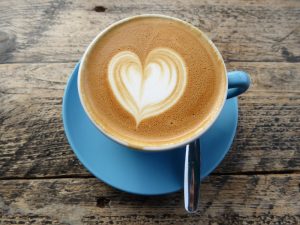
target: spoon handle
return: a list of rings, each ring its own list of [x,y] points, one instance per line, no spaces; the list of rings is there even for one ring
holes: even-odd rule
[[[188,212],[193,213],[191,212],[196,212],[198,208],[200,199],[200,144],[199,139],[197,139],[187,145],[186,146],[185,166],[184,177],[184,198],[185,208]]]

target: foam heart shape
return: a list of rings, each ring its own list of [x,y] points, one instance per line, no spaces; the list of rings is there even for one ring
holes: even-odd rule
[[[135,118],[137,126],[142,120],[162,113],[171,108],[180,98],[183,94],[186,86],[187,79],[187,75],[185,63],[181,56],[173,50],[166,48],[156,48],[150,52],[146,58],[145,62],[141,62],[140,58],[134,53],[130,51],[123,51],[116,54],[110,61],[108,68],[108,73],[109,83],[114,94],[119,103]]]

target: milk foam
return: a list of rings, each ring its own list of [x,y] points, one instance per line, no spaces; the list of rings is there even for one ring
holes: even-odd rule
[[[149,53],[144,63],[140,59],[135,53],[128,51],[123,51],[116,54],[110,61],[108,69],[108,79],[113,93],[120,104],[135,118],[137,126],[143,119],[157,115],[158,115],[171,108],[180,98],[184,92],[187,81],[187,75],[185,63],[181,56],[173,50],[166,48],[156,48]]]

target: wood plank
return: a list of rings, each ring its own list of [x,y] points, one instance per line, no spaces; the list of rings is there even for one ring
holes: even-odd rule
[[[292,1],[279,0],[273,1],[262,1],[258,0],[246,1],[239,0],[229,1],[214,0],[210,1],[184,0],[175,1],[171,0],[162,1],[158,0],[151,1],[143,0],[125,1],[95,0],[91,1],[43,0],[28,1],[22,0],[12,5],[10,1],[0,1],[0,62],[4,63],[27,62],[74,62],[79,60],[88,44],[101,30],[117,20],[130,16],[146,13],[155,13],[173,16],[187,21],[206,32],[219,48],[226,61],[277,61],[300,62],[300,31],[299,27],[300,15],[300,2],[296,0]]]
[[[270,175],[248,176],[212,176],[205,180],[201,188],[201,210],[195,214],[187,214],[183,208],[183,193],[179,192],[174,194],[162,196],[137,196],[118,191],[93,178],[81,179],[12,180],[0,180],[0,224],[73,224],[146,224],[231,224],[300,224],[299,182],[300,178],[299,174],[291,175]]]
[[[4,178],[21,177],[90,176],[88,172],[81,166],[71,150],[65,137],[61,117],[61,108],[63,91],[68,77],[75,63],[41,64],[14,64],[0,65],[0,147],[1,151],[0,158],[0,177]],[[228,69],[244,69],[250,73],[253,83],[249,92],[240,97],[240,113],[238,131],[232,149],[216,172],[221,173],[235,173],[269,171],[300,171],[300,158],[299,145],[300,123],[299,119],[300,111],[300,94],[299,89],[300,63],[228,63]]]
[[[282,170],[291,171],[300,169],[300,141],[300,123],[299,119],[300,111],[300,79],[299,68],[300,64],[294,65],[289,64],[267,63],[230,63],[228,66],[229,70],[239,69],[247,71],[251,74],[252,85],[249,91],[245,94],[239,97],[239,122],[236,136],[231,150],[223,162],[216,171],[222,173],[261,171],[278,171]]]

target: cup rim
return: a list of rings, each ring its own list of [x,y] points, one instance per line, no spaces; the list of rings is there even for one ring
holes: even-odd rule
[[[207,41],[214,51],[219,59],[224,70],[224,75],[227,76],[227,70],[222,56],[218,49],[208,36],[198,28],[191,24],[187,22],[177,18],[165,15],[159,14],[142,14],[140,15],[130,16],[115,22],[110,25],[101,31],[92,41],[88,46],[83,55],[80,61],[77,80],[79,97],[82,107],[92,123],[105,135],[114,141],[127,147],[132,148],[138,150],[149,152],[156,152],[170,150],[187,145],[187,144],[192,142],[198,138],[208,130],[216,120],[221,112],[224,106],[227,97],[228,89],[228,80],[226,76],[225,80],[225,84],[224,95],[221,103],[210,121],[201,129],[196,131],[191,135],[182,141],[170,143],[164,145],[152,146],[133,145],[130,143],[124,142],[114,135],[110,133],[100,124],[95,122],[91,113],[88,111],[82,96],[82,89],[80,83],[82,75],[81,76],[83,66],[85,63],[87,55],[101,37],[113,28],[121,24],[134,19],[141,18],[163,18],[173,20],[181,23],[189,27],[197,32]]]

